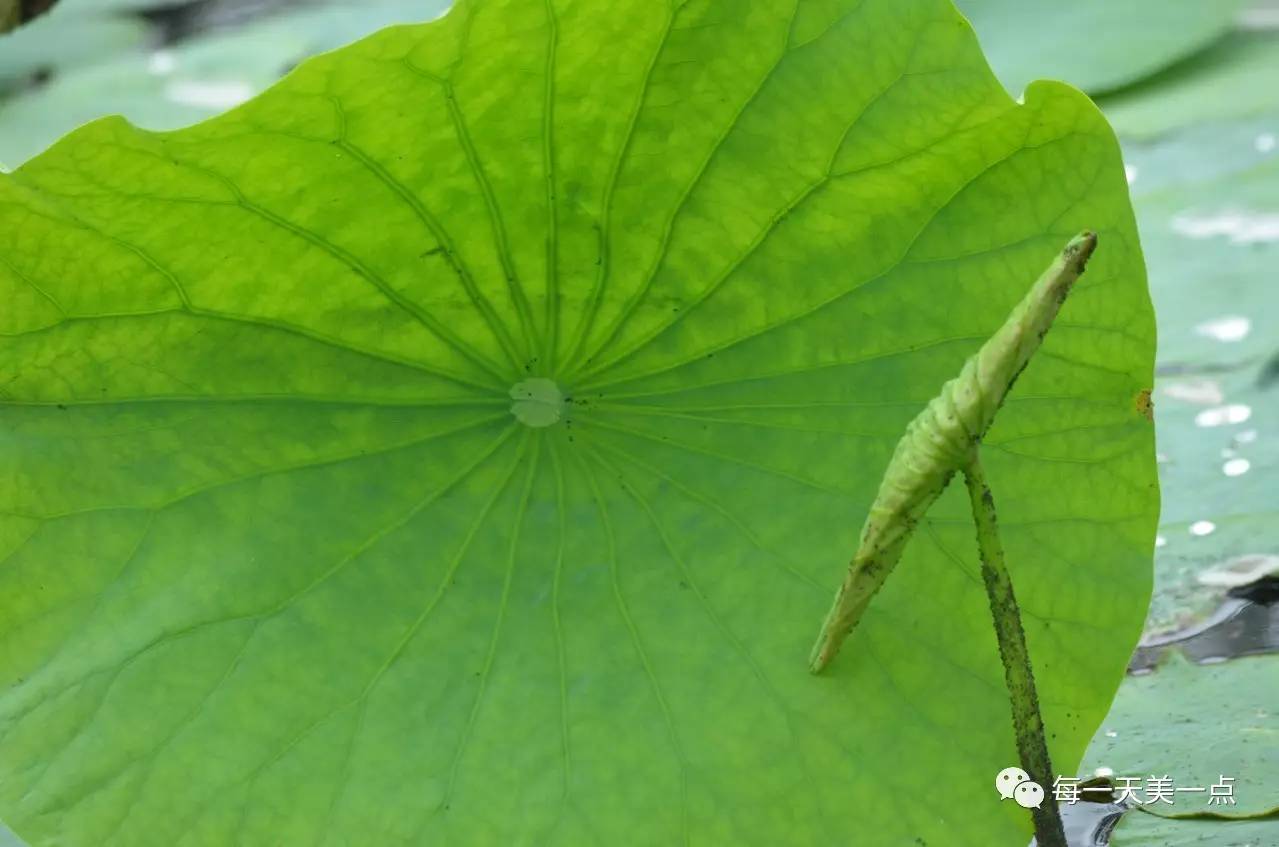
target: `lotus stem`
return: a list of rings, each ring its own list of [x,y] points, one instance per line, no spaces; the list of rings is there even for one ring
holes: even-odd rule
[[[1011,705],[1014,732],[1021,765],[1033,781],[1045,789],[1045,798],[1041,805],[1032,809],[1038,847],[1068,847],[1057,803],[1051,789],[1054,783],[1054,774],[1047,746],[1030,657],[1011,579],[1006,567],[1004,552],[998,533],[994,500],[979,459],[975,454],[964,473],[974,520],[981,562],[981,573],[988,597]]]

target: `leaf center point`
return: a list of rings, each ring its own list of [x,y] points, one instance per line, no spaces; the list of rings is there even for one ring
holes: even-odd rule
[[[528,426],[538,428],[550,426],[561,420],[566,403],[563,392],[553,380],[542,377],[534,377],[517,382],[510,390],[509,394],[514,401],[510,408],[511,413],[522,423]]]

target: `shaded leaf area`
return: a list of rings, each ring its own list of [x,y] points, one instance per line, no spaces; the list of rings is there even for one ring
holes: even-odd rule
[[[1152,800],[1143,783],[1150,777],[1172,777],[1176,789],[1210,788],[1223,776],[1234,779],[1233,805],[1210,805],[1210,791],[1176,793],[1171,804],[1155,798],[1149,809],[1163,816],[1214,813],[1235,816],[1257,815],[1279,807],[1279,765],[1272,754],[1279,739],[1279,713],[1273,708],[1279,697],[1279,659],[1269,656],[1244,658],[1210,666],[1194,665],[1174,652],[1154,672],[1126,680],[1098,739],[1085,756],[1085,768],[1110,767],[1118,777],[1135,777],[1138,797],[1144,803]],[[1126,829],[1129,818],[1140,817],[1129,813],[1119,831]]]
[[[120,4],[67,0],[54,13],[0,42],[0,87],[15,87],[25,79],[41,81],[0,103],[0,160],[12,168],[39,152],[63,134],[88,121],[117,113],[149,129],[173,129],[213,116],[264,90],[306,57],[337,47],[389,24],[426,21],[444,13],[446,0],[378,0],[366,3],[331,0],[283,10],[238,26],[230,26],[164,45],[155,27]]]
[[[466,2],[434,25],[397,27],[303,65],[264,95],[212,122],[161,135],[112,119],[90,124],[0,182],[0,349],[3,476],[0,495],[0,816],[32,844],[726,844],[1001,843],[1029,838],[1027,811],[992,801],[989,776],[1016,759],[1009,709],[962,490],[944,496],[828,677],[810,677],[804,660],[895,442],[907,422],[993,330],[1064,241],[1090,227],[1104,244],[991,431],[985,453],[1056,762],[1070,770],[1105,712],[1142,624],[1157,508],[1152,428],[1139,401],[1153,375],[1153,319],[1117,144],[1098,111],[1072,88],[1038,83],[1017,106],[988,71],[971,30],[948,2],[540,3]],[[512,417],[510,388],[530,378],[553,379],[567,399],[562,420],[532,429]]]
[[[1240,0],[1218,0],[1209,3],[1198,0],[1078,0],[1069,4],[1047,0],[958,0],[957,5],[969,17],[978,33],[992,67],[1013,94],[1019,94],[1031,81],[1044,78],[1063,79],[1095,95],[1130,85],[1192,55],[1228,32],[1244,3]]]

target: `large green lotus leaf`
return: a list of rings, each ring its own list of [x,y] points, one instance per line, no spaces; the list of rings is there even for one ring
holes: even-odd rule
[[[1241,119],[1274,112],[1279,105],[1272,83],[1279,71],[1279,31],[1236,31],[1199,54],[1144,81],[1099,100],[1115,129],[1124,137],[1149,138],[1208,122]]]
[[[1125,681],[1096,745],[1089,749],[1085,762],[1087,768],[1110,767],[1118,776],[1139,779],[1137,797],[1157,813],[1183,815],[1209,812],[1237,816],[1255,815],[1279,807],[1279,762],[1273,754],[1279,739],[1279,716],[1273,708],[1279,694],[1279,659],[1269,656],[1243,658],[1217,665],[1197,666],[1174,652],[1155,671]],[[1210,788],[1224,776],[1233,779],[1233,805],[1210,805],[1209,792],[1177,792],[1169,804],[1146,791],[1145,779],[1171,776],[1174,788]]]
[[[958,0],[957,5],[971,19],[993,68],[1013,93],[1019,93],[1030,81],[1044,77],[1064,79],[1090,92],[1106,91],[1134,83],[1198,51],[1229,31],[1243,0],[1127,0],[1079,0],[1070,4],[1045,0]]]
[[[1073,88],[1036,83],[1016,105],[989,71],[969,27],[948,2],[465,2],[436,24],[395,28],[303,65],[273,89],[219,119],[169,135],[141,131],[118,119],[90,124],[0,182],[2,425],[0,617],[0,817],[34,845],[951,844],[1025,843],[1028,813],[996,799],[991,778],[1017,758],[1007,698],[962,490],[944,496],[829,674],[813,678],[805,661],[894,444],[907,422],[994,328],[1072,233],[1096,227],[1104,244],[997,421],[985,450],[1058,769],[1072,771],[1107,708],[1142,624],[1158,506],[1152,432],[1141,397],[1153,378],[1153,317],[1117,143],[1097,110]]]
[[[90,120],[117,113],[149,129],[175,129],[216,114],[264,90],[300,60],[391,24],[436,18],[448,5],[442,0],[379,0],[360,4],[338,2],[257,19],[235,29],[195,38],[152,52],[127,51],[91,64],[80,60],[42,86],[0,103],[0,161],[13,167],[44,149],[61,135]],[[83,25],[99,51],[109,46],[104,40],[111,30],[101,20]],[[11,36],[21,40],[37,29],[38,21]],[[64,48],[72,34],[61,33],[55,42]],[[25,67],[31,57],[18,56]],[[6,62],[0,57],[0,77]]]

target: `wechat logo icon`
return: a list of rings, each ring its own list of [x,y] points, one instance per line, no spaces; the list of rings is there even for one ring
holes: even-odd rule
[[[1025,809],[1039,808],[1043,801],[1045,793],[1043,787],[1030,780],[1029,774],[1021,768],[1010,767],[1004,769],[997,774],[995,782],[996,789],[1000,796],[1001,800],[1013,799]]]

